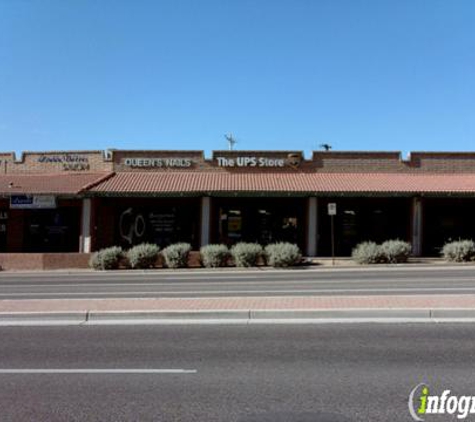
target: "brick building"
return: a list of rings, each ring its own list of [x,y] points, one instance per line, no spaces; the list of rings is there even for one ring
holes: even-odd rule
[[[447,239],[475,238],[474,212],[475,208],[475,153],[415,152],[405,161],[398,152],[316,152],[307,160],[300,151],[215,151],[209,159],[200,151],[146,151],[112,150],[108,151],[69,151],[25,152],[18,160],[13,153],[0,153],[0,252],[88,252],[112,245],[129,246],[146,241],[165,246],[176,241],[188,241],[196,249],[207,243],[225,243],[230,245],[239,241],[256,241],[264,244],[282,240],[297,243],[308,256],[325,256],[330,254],[330,218],[327,214],[327,204],[334,203],[338,206],[335,219],[336,255],[348,255],[356,244],[365,240],[405,239],[412,243],[414,255],[436,255]]]

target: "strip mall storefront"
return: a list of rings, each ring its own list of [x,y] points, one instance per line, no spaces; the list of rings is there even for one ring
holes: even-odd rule
[[[381,241],[398,238],[412,242],[414,255],[436,256],[447,239],[475,238],[475,224],[472,217],[475,210],[475,153],[413,153],[406,161],[396,152],[316,152],[307,160],[299,151],[215,151],[209,159],[200,151],[112,151],[89,151],[24,153],[19,160],[11,153],[0,154],[0,253],[23,252],[51,253],[60,252],[90,252],[108,246],[119,245],[125,248],[144,242],[156,243],[162,247],[180,241],[192,243],[194,250],[208,243],[222,243],[230,246],[241,241],[267,243],[285,241],[298,244],[307,256],[327,256],[331,254],[331,243],[329,205],[336,206],[335,224],[335,247],[337,256],[348,256],[355,245],[364,240]]]

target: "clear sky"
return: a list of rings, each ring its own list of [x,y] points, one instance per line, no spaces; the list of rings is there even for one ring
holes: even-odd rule
[[[214,149],[226,149],[225,133],[232,132],[238,141],[237,149],[296,149],[308,152],[323,143],[331,144],[334,150],[475,150],[475,1],[468,0],[58,0],[0,0],[0,151],[125,148],[130,149],[202,149],[208,153]]]

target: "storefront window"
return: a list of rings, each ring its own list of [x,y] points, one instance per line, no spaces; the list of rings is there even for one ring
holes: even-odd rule
[[[0,252],[6,252],[7,234],[8,210],[0,210]]]
[[[155,207],[127,207],[120,212],[118,219],[118,228],[117,232],[119,244],[124,247],[128,247],[142,243],[153,243],[163,248],[173,243],[180,242],[186,242],[193,243],[194,223],[190,218],[186,207],[160,206]]]
[[[359,243],[366,241],[372,241],[380,243],[390,239],[408,240],[410,224],[410,202],[407,198],[393,199],[352,198],[354,199],[331,199],[327,201],[337,203],[337,214],[334,218],[335,236],[335,249],[336,255],[343,256],[351,255],[353,248]],[[331,246],[330,217],[327,212],[327,202],[322,201],[319,216],[319,239],[318,250],[320,255],[328,257],[331,253]]]
[[[79,247],[79,209],[74,207],[51,210],[29,210],[25,216],[26,222],[25,242],[26,250],[30,252],[77,252]]]

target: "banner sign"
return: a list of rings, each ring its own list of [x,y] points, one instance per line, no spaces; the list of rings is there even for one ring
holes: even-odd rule
[[[49,195],[12,195],[10,198],[10,209],[53,209],[57,207],[56,202],[56,197]]]

